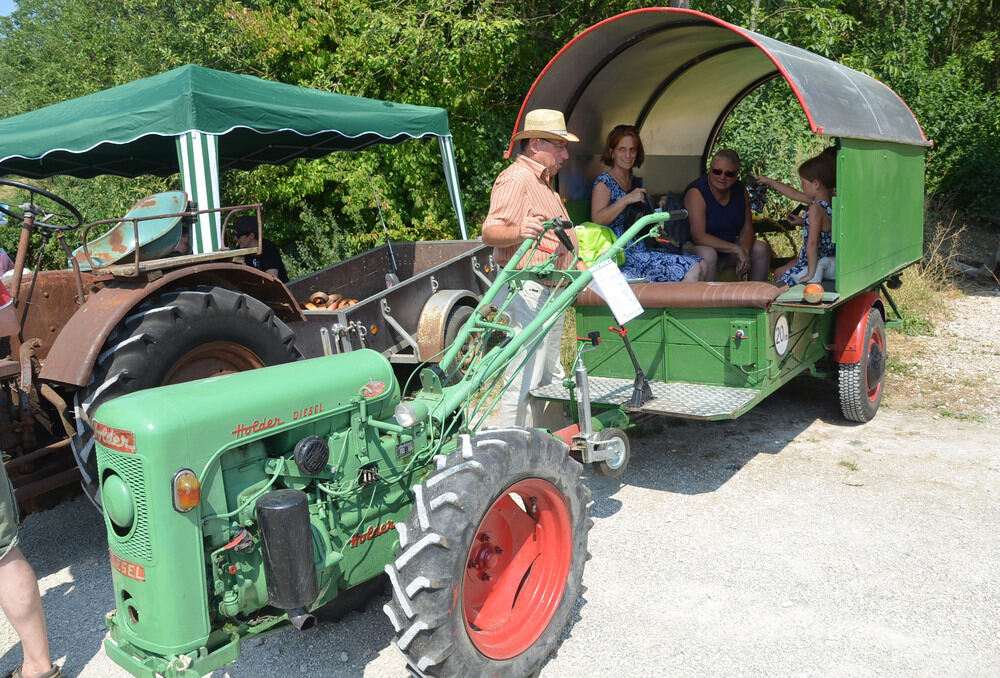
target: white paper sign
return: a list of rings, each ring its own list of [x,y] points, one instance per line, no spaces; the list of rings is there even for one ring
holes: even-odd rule
[[[643,308],[618,267],[613,260],[607,260],[589,268],[593,276],[593,280],[590,284],[591,288],[608,303],[619,325],[623,325],[643,312]]]

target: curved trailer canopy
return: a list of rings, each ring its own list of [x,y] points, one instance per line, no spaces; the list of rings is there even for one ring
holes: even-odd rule
[[[218,207],[218,170],[250,169],[263,164],[281,165],[297,158],[318,158],[334,151],[357,151],[376,144],[397,144],[408,139],[432,136],[439,138],[449,190],[464,239],[466,232],[447,112],[441,108],[409,105],[344,95],[190,65],[0,121],[0,173],[35,178],[64,175],[86,178],[104,174],[132,177],[148,174],[163,176],[182,171],[186,190],[203,208]],[[200,230],[217,248],[221,242],[217,222]]]
[[[592,26],[569,42],[546,66],[524,100],[514,131],[521,129],[526,111],[536,108],[552,108],[565,112],[568,128],[583,140],[573,146],[575,155],[600,155],[607,131],[619,123],[637,124],[647,155],[689,158],[701,168],[726,117],[751,90],[774,78],[785,77],[801,105],[813,132],[825,136],[887,141],[918,146],[930,146],[911,110],[890,88],[871,77],[807,51],[755,33],[700,12],[674,8],[647,8],[624,13]]]
[[[801,106],[813,134],[839,138],[837,195],[834,199],[833,237],[838,246],[836,287],[844,298],[902,270],[922,256],[923,224],[923,156],[930,144],[910,109],[890,88],[868,76],[807,51],[733,25],[706,14],[678,8],[647,8],[624,13],[592,26],[570,41],[545,67],[526,96],[514,130],[522,129],[525,112],[537,108],[559,109],[567,116],[567,128],[582,139],[570,146],[570,157],[559,173],[559,187],[572,217],[589,218],[589,200],[595,176],[606,169],[599,161],[606,135],[617,124],[634,124],[640,129],[646,158],[641,171],[651,193],[682,192],[689,182],[705,172],[708,156],[727,117],[748,93],[772,79],[784,77]]]

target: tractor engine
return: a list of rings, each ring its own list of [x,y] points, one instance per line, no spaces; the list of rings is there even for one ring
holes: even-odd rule
[[[408,517],[411,503],[409,488],[430,472],[416,452],[428,446],[424,427],[402,428],[392,417],[401,395],[389,361],[374,350],[359,351],[133,393],[100,406],[95,418],[98,463],[117,609],[106,618],[111,633],[105,643],[109,656],[135,673],[150,672],[183,677],[237,657],[240,639],[291,623],[301,629],[311,625],[311,611],[336,597],[340,591],[377,577],[395,556],[398,540],[394,525]]]

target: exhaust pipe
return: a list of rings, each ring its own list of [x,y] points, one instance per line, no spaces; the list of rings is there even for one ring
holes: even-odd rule
[[[288,611],[289,620],[298,630],[306,630],[315,625],[315,618],[305,608],[319,596],[317,575],[314,563],[314,553],[308,506],[308,497],[303,491],[290,489],[283,489],[270,492],[260,497],[256,503],[256,511],[262,538],[264,571],[269,604]]]

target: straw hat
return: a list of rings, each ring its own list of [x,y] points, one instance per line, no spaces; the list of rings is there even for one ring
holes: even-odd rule
[[[526,114],[524,120],[524,129],[512,137],[512,142],[527,138],[537,138],[578,142],[578,138],[567,131],[563,112],[549,109],[533,109]]]

